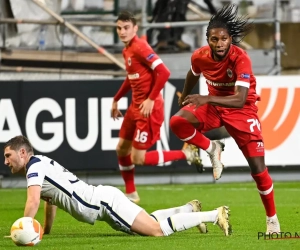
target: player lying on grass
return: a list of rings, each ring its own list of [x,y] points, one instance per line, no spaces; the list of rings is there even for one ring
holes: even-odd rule
[[[45,210],[44,233],[49,235],[56,213],[56,208],[58,207],[70,214],[76,219],[82,222],[88,223],[93,225],[96,220],[107,222],[113,229],[131,234],[137,234],[149,236],[168,236],[178,231],[182,231],[194,227],[198,227],[202,232],[206,230],[204,223],[209,222],[216,224],[220,227],[227,237],[231,232],[231,227],[229,223],[229,208],[226,206],[222,206],[213,211],[201,212],[201,205],[199,201],[194,200],[182,206],[178,207],[155,211],[150,215],[142,208],[132,202],[117,188],[110,186],[97,186],[90,185],[80,180],[72,173],[53,160],[45,156],[39,155],[35,155],[32,146],[26,137],[22,136],[16,136],[8,141],[4,147],[5,164],[10,168],[13,174],[18,173],[25,174],[27,179],[27,199],[23,216],[35,218],[40,204],[40,199],[45,200]]]

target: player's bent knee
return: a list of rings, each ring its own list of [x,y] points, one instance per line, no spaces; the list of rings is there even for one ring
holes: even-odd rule
[[[133,156],[132,154],[131,159],[133,164],[137,166],[140,166],[144,165],[144,157],[137,156]]]
[[[170,127],[173,132],[177,135],[178,135],[178,132],[182,129],[182,125],[187,122],[189,122],[183,117],[179,116],[175,115],[176,116],[172,116],[170,120]]]
[[[125,147],[123,147],[118,144],[116,148],[117,155],[121,156],[125,156],[130,154],[131,152],[131,148]]]
[[[165,236],[161,228],[159,223],[157,222],[153,223],[155,224],[147,224],[147,226],[145,226],[143,230],[141,230],[140,234],[142,235],[156,237],[160,237]]]
[[[153,230],[153,235],[150,236],[158,237],[165,236],[162,231],[159,223],[157,221],[157,226],[155,226],[155,228]]]
[[[131,156],[132,163],[135,165],[144,165],[145,159],[146,150],[141,150],[133,148]]]
[[[126,156],[130,154],[132,149],[132,141],[121,138],[120,138],[116,148],[116,153],[117,151],[118,156]]]
[[[131,228],[131,232],[132,231],[141,235],[148,236],[154,236],[156,237],[160,236],[164,236],[162,229],[161,230],[160,224],[147,214],[145,210],[142,210],[136,217],[132,224]]]

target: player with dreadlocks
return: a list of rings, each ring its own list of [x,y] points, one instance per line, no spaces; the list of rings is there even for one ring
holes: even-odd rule
[[[191,56],[191,67],[187,74],[182,94],[179,100],[179,105],[184,107],[170,119],[171,130],[182,140],[203,149],[209,154],[213,169],[213,175],[216,180],[220,178],[223,170],[223,165],[221,161],[221,153],[224,149],[224,144],[219,141],[211,141],[202,134],[206,132],[224,125],[228,132],[233,137],[249,164],[252,176],[255,181],[267,215],[267,233],[277,233],[281,231],[275,208],[273,184],[264,160],[264,146],[260,122],[257,113],[256,101],[259,101],[259,97],[256,93],[256,80],[253,74],[250,59],[246,52],[234,44],[239,43],[244,36],[251,31],[252,25],[246,17],[237,17],[238,8],[234,5],[226,5],[211,18],[206,33],[208,45],[197,49]],[[190,95],[191,91],[199,79],[201,72],[206,79],[209,95]]]

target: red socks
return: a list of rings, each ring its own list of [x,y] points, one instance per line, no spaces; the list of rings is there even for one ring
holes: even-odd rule
[[[125,183],[125,192],[127,193],[131,193],[135,191],[136,191],[135,185],[134,182],[134,175],[135,167],[132,163],[130,156],[131,155],[126,155],[128,156],[118,156],[119,168],[121,172],[121,174]]]
[[[146,152],[144,165],[155,165],[155,166],[161,163],[172,161],[181,160],[185,160],[186,158],[185,154],[181,150],[167,151],[158,151],[154,151]],[[122,157],[123,156],[118,156],[119,168],[122,176],[125,183],[125,192],[127,193],[131,193],[135,191],[136,191],[135,185],[134,182],[134,175],[135,167],[132,162],[130,156],[131,155],[129,155]]]
[[[167,151],[155,151],[157,150],[153,151],[146,152],[144,165],[157,165],[161,163],[172,161],[181,160],[185,160],[186,158],[185,154],[181,150]]]
[[[272,180],[268,172],[268,171],[267,167],[264,171],[258,174],[251,174],[256,183],[259,192],[263,203],[265,208],[266,214],[269,217],[273,217],[276,213],[274,197],[273,184]]]
[[[176,136],[183,141],[194,145],[204,150],[207,150],[210,144],[210,140],[202,134],[196,130],[192,124],[184,118],[179,116],[172,116],[170,120],[170,125],[171,129]]]

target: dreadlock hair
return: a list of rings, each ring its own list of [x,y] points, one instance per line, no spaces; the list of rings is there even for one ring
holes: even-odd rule
[[[24,136],[20,135],[15,137],[10,139],[10,140],[5,143],[4,148],[5,149],[6,147],[10,147],[10,149],[16,151],[23,147],[26,149],[27,153],[31,153],[34,154],[34,151],[32,146],[28,139]]]
[[[239,44],[245,36],[253,30],[253,25],[252,23],[248,23],[248,19],[250,19],[246,16],[242,16],[238,17],[237,15],[238,11],[238,7],[234,4],[230,4],[225,6],[214,15],[212,16],[210,20],[207,29],[206,34],[207,40],[209,37],[209,32],[211,29],[218,28],[222,28],[227,30],[229,34],[232,38],[232,43],[235,44]]]
[[[128,21],[132,22],[134,26],[137,24],[137,21],[133,14],[130,12],[125,10],[120,12],[116,21]]]

